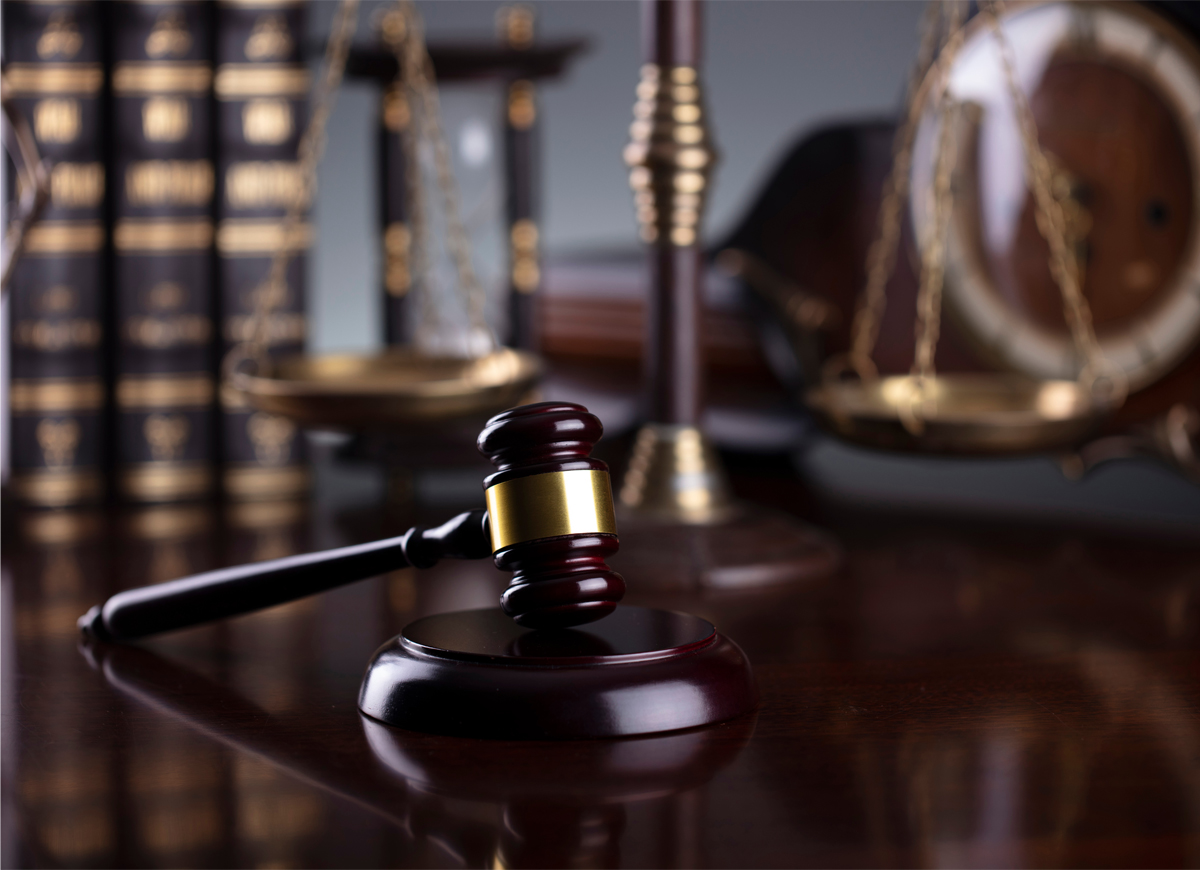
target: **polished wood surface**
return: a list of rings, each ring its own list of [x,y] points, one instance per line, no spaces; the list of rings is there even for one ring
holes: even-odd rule
[[[825,581],[749,591],[663,592],[629,574],[626,602],[696,613],[745,649],[762,693],[758,713],[722,725],[646,740],[576,744],[491,742],[410,734],[363,721],[354,704],[364,667],[375,649],[419,616],[492,605],[508,579],[486,562],[445,563],[425,572],[405,570],[274,609],[128,646],[81,652],[74,621],[89,605],[119,590],[219,566],[371,540],[482,505],[470,500],[389,512],[373,501],[363,473],[320,461],[313,504],[170,508],[74,517],[3,512],[3,862],[5,866],[399,866],[1197,866],[1200,854],[1200,542],[1124,531],[952,517],[837,512],[813,498],[782,462],[732,462],[738,495],[824,524],[846,549],[844,570]]]

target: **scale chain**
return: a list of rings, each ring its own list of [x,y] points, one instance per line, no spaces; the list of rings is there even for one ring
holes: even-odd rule
[[[286,294],[286,270],[292,256],[292,242],[302,215],[308,212],[316,192],[318,167],[326,142],[325,130],[342,80],[350,42],[356,29],[360,0],[341,0],[334,21],[326,48],[323,69],[313,100],[313,111],[298,147],[298,173],[302,187],[300,193],[289,205],[281,226],[281,243],[274,253],[267,278],[256,294],[249,338],[231,349],[225,360],[224,367],[227,379],[234,375],[240,363],[249,360],[261,371],[269,349],[271,312],[281,304]]]
[[[1086,387],[1094,400],[1114,406],[1123,403],[1128,387],[1124,373],[1104,357],[1096,335],[1090,307],[1082,291],[1079,262],[1067,244],[1067,219],[1063,200],[1071,195],[1067,184],[1057,197],[1053,191],[1055,174],[1048,155],[1040,146],[1035,120],[1028,99],[1016,80],[1014,52],[1001,23],[1004,7],[1003,0],[982,0],[981,13],[986,17],[999,47],[999,54],[1014,107],[1037,209],[1036,218],[1037,228],[1050,247],[1050,270],[1063,298],[1064,314],[1077,349],[1085,362],[1078,375],[1079,382]],[[1108,384],[1106,394],[1101,392],[1103,383]]]
[[[906,114],[893,139],[893,164],[885,184],[878,214],[876,235],[867,256],[867,279],[860,297],[852,327],[851,350],[845,357],[832,359],[826,369],[826,376],[847,364],[863,379],[878,377],[872,360],[886,303],[886,286],[893,273],[901,234],[903,202],[908,198],[913,143],[923,101],[918,98],[921,82],[927,78],[935,66],[941,71],[947,68],[958,48],[948,51],[950,41],[962,39],[959,33],[962,14],[960,3],[947,4],[944,0],[930,0],[923,15],[921,45],[907,84],[905,100]],[[946,7],[953,9],[950,17],[945,14]]]
[[[486,321],[486,295],[473,269],[469,236],[462,221],[448,144],[441,123],[441,113],[432,64],[425,43],[422,24],[413,0],[398,0],[397,7],[403,27],[384,30],[385,38],[396,57],[411,109],[407,141],[408,190],[413,231],[415,274],[421,287],[423,325],[430,328],[438,316],[432,294],[432,269],[428,249],[430,235],[421,177],[420,144],[427,137],[433,148],[435,176],[444,209],[447,247],[454,262],[472,336],[483,336],[488,342],[487,352],[496,350],[497,342]],[[478,355],[468,340],[468,355]]]

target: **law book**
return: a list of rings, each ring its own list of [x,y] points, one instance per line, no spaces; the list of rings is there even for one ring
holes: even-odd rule
[[[121,497],[134,502],[164,502],[198,498],[210,494],[214,484],[213,239],[214,170],[212,152],[213,9],[205,2],[122,2],[111,5],[112,31],[114,267],[116,485]]]
[[[271,355],[302,352],[306,335],[304,261],[313,236],[307,218],[288,232],[283,221],[289,206],[303,190],[297,164],[297,148],[306,123],[309,77],[303,55],[305,4],[278,0],[222,0],[217,7],[217,65],[214,83],[217,131],[218,221],[216,239],[220,316],[220,336],[223,353],[252,336],[256,306],[265,286],[275,251],[285,245],[291,252],[282,302],[273,308],[266,329]],[[297,427],[286,418],[254,410],[239,393],[223,385],[220,391],[222,489],[234,501],[288,498],[306,492],[309,482],[303,440]]]
[[[104,85],[102,4],[91,2],[57,3],[8,1],[2,4],[4,55],[4,90],[29,123],[43,159],[52,162],[49,203],[31,230],[10,283],[10,427],[11,494],[20,501],[43,507],[59,507],[96,501],[104,497],[105,421],[105,224]],[[6,166],[12,200],[21,182],[11,162]]]

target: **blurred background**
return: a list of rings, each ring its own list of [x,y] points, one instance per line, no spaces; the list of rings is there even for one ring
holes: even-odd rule
[[[367,1],[344,32],[346,4],[323,0],[3,1],[5,269],[2,600],[3,866],[521,866],[504,853],[514,842],[549,851],[537,866],[865,865],[1186,864],[1195,856],[1195,684],[1200,518],[1200,4],[1181,2],[1010,4],[1004,24],[1046,159],[1063,257],[1096,327],[1075,342],[1039,227],[1011,97],[977,3],[658,1],[676,24],[703,10],[701,54],[644,67],[642,4],[628,0],[505,3],[474,0]],[[755,737],[723,729],[707,762],[701,732],[645,756],[614,755],[625,772],[662,763],[662,783],[638,780],[634,795],[557,773],[578,768],[560,757],[531,772],[567,782],[582,812],[563,823],[557,781],[521,827],[490,783],[520,784],[532,768],[488,749],[477,766],[448,744],[451,789],[430,778],[371,783],[379,764],[354,702],[364,663],[383,640],[421,616],[494,606],[509,577],[484,560],[396,570],[305,599],[108,652],[80,642],[79,615],[115,593],[225,567],[382,539],[483,506],[477,433],[492,414],[538,399],[580,402],[602,419],[622,540],[611,566],[628,578],[628,602],[696,614],[719,624],[762,667],[764,704]],[[893,210],[896,250],[871,358],[882,379],[829,376],[856,343],[855,315],[919,45],[947,45],[963,26],[942,82],[925,56],[914,79],[912,199]],[[920,278],[930,271],[931,184],[939,153],[952,153],[941,340],[928,350],[940,384],[966,385],[956,404],[912,377]],[[309,214],[299,144],[321,101],[322,54],[347,50]],[[1111,403],[1088,392],[1089,338],[1116,363]],[[699,284],[698,328],[646,329],[654,306],[688,308]],[[979,213],[1001,224],[1008,247],[989,246]],[[426,48],[440,81],[421,87]],[[450,256],[458,223],[470,257]]]
[[[709,200],[704,234],[712,245],[728,237],[746,216],[789,151],[811,134],[840,123],[895,119],[903,107],[904,84],[920,42],[922,2],[744,2],[708,3],[702,44],[708,119],[720,155]],[[580,283],[572,262],[601,260],[625,262],[623,295],[644,293],[642,259],[623,152],[642,53],[639,41],[640,6],[635,2],[532,2],[539,41],[586,38],[586,46],[562,76],[539,83],[538,150],[545,293],[570,292]],[[726,412],[709,421],[726,446],[779,450],[789,440],[806,445],[796,458],[810,481],[835,499],[886,506],[916,505],[1031,517],[1070,517],[1095,522],[1192,529],[1200,519],[1200,489],[1155,461],[1116,462],[1098,468],[1083,481],[1066,479],[1053,457],[1030,459],[916,459],[865,451],[813,433],[811,427],[772,406],[768,425],[748,426]],[[376,84],[350,79],[344,86],[334,113],[315,211],[320,238],[310,261],[311,346],[318,351],[376,348],[380,343],[376,290],[381,254],[374,241]],[[493,39],[502,2],[460,0],[420,4],[430,43]],[[459,155],[471,146],[470,131],[487,130],[491,160],[497,159],[496,103],[479,98],[479,86],[445,87],[442,106],[455,117]],[[336,6],[316,3],[310,15],[310,40],[323,44]],[[358,30],[365,35],[374,4],[367,4]],[[614,412],[624,424],[632,412],[627,403]],[[460,169],[459,185],[471,184],[471,171]]]
[[[833,120],[894,115],[902,102],[904,81],[917,49],[922,2],[749,2],[715,3],[708,8],[704,42],[707,94],[713,131],[721,155],[706,221],[709,237],[720,238],[741,218],[779,160],[800,135]],[[605,2],[533,2],[539,41],[585,37],[589,45],[561,78],[549,80],[539,90],[544,255],[550,260],[580,253],[634,252],[639,244],[623,153],[641,61],[639,37],[640,6],[633,0]],[[322,241],[313,255],[312,342],[318,351],[373,346],[379,343],[375,288],[380,256],[375,240],[374,141],[378,96],[376,84],[349,80],[344,87],[335,112],[315,210]],[[420,4],[430,42],[495,39],[496,15],[505,3],[456,0]],[[325,2],[313,4],[309,38],[322,45],[337,5]],[[387,4],[366,3],[359,30],[366,37],[372,10]],[[485,105],[479,115],[493,137],[497,131]]]
[[[1159,287],[1144,306],[1162,321],[1157,338],[1125,338],[1144,312],[1102,302],[1097,321],[1156,383],[1140,383],[1099,446],[1083,441],[987,460],[864,450],[820,432],[802,398],[820,379],[816,365],[845,348],[891,149],[892,126],[905,108],[905,83],[922,37],[924,4],[916,2],[745,2],[706,3],[701,62],[706,125],[719,159],[708,180],[701,240],[710,259],[726,246],[752,251],[772,274],[766,283],[711,267],[704,278],[709,391],[704,427],[719,449],[787,457],[811,486],[835,500],[1190,528],[1200,519],[1196,466],[1196,318],[1183,289],[1196,224],[1190,204],[1156,199],[1124,211],[1178,236],[1167,268],[1149,259],[1100,270]],[[98,317],[120,325],[149,305],[173,305],[180,273],[198,282],[188,314],[197,330],[212,312],[221,328],[190,348],[122,346],[118,355],[20,357],[18,400],[37,377],[83,366],[111,403],[129,378],[195,376],[188,399],[131,410],[104,424],[99,408],[79,433],[28,404],[5,444],[30,453],[34,476],[76,465],[130,469],[115,490],[138,503],[209,494],[223,473],[225,491],[262,485],[281,498],[304,491],[303,444],[295,418],[253,412],[230,393],[215,402],[218,359],[254,332],[254,312],[279,247],[263,222],[283,218],[300,185],[293,155],[339,4],[284,4],[282,16],[248,2],[201,6],[195,23],[153,4],[136,26],[98,15],[13,6],[5,27],[10,101],[37,115],[35,136],[63,172],[44,219],[114,221],[115,250],[109,291],[96,288]],[[532,24],[531,51],[550,65],[529,76],[534,120],[510,148],[512,102],[499,54],[512,3],[459,0],[417,4],[435,63],[449,71],[438,90],[442,125],[486,317],[502,341],[544,353],[554,373],[542,395],[586,401],[615,433],[630,432],[644,416],[639,370],[649,278],[625,158],[642,60],[636,2],[534,2],[518,7]],[[407,221],[401,134],[381,132],[395,62],[380,33],[391,4],[370,0],[359,11],[347,75],[337,90],[311,215],[301,221],[269,345],[274,353],[373,353],[389,343],[457,353],[479,338],[438,332],[431,323],[463,316],[452,290],[461,283],[443,233],[446,215],[428,141],[418,151],[431,225],[430,294],[421,293],[414,260],[389,273],[388,249],[416,250],[409,224],[381,242],[380,226]],[[37,82],[36,64],[65,61],[95,68],[98,101],[106,62],[119,112],[147,111],[165,85],[121,74],[125,59],[101,51],[99,34],[124,27],[150,34],[130,65],[215,63],[215,90],[191,93],[195,113],[214,99],[209,133],[196,126],[174,145],[123,139],[126,122],[90,129],[70,140],[52,124],[80,123]],[[1013,300],[1016,319],[970,325],[967,313],[990,303],[954,273],[947,278],[947,335],[936,350],[939,370],[1015,371],[1070,379],[1080,367],[1070,348],[1029,362],[970,347],[1006,329],[1037,345],[1047,310],[1054,344],[1064,331],[1055,286],[1038,276],[1038,300]],[[881,369],[902,373],[910,362],[918,249],[906,218],[880,346]],[[136,201],[120,173],[203,156],[218,141],[205,202]],[[273,119],[288,118],[282,138],[255,140],[237,124],[267,98],[220,71],[283,58],[295,73]],[[1084,199],[1157,165],[1154,151],[1138,152],[1132,165],[1110,173],[1105,162],[1156,145],[1146,138],[1123,151],[1088,148],[1086,136],[1059,149],[1102,180],[1076,186],[1075,213],[1093,221]],[[58,262],[45,235],[14,275],[34,309],[67,269],[83,269],[78,253]],[[1163,18],[1177,42],[1191,51],[1197,21],[1185,4],[1138,4]],[[1129,97],[1129,109],[1189,100],[1190,73],[1150,84],[1179,93]],[[826,325],[791,335],[786,307],[812,295]],[[139,273],[150,252],[127,246],[191,243],[190,253]],[[58,200],[69,185],[104,181],[104,153],[109,153],[108,198]],[[53,496],[59,506],[95,497],[104,473],[88,471],[70,497]],[[46,437],[79,442],[62,468],[50,464]],[[1060,118],[1064,91],[1040,91],[1036,112]],[[1160,25],[1124,23],[1108,39],[1136,40]],[[517,230],[523,230],[529,295],[517,285]],[[1019,38],[1037,40],[1066,25],[1031,21]],[[215,42],[181,41],[184,25],[208,28]],[[310,424],[318,443],[343,449],[345,438]],[[1146,56],[1132,78],[1154,79],[1154,57]],[[486,75],[461,72],[468,57],[491,69]],[[143,175],[165,190],[184,178]],[[1023,249],[1045,259],[1033,230]],[[202,474],[200,462],[239,468]],[[1185,191],[1179,177],[1152,182]],[[225,38],[246,31],[246,50]],[[1172,172],[1194,171],[1182,155]]]

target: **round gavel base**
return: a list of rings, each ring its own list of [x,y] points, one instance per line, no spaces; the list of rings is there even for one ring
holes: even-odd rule
[[[753,676],[743,651],[703,619],[675,612],[635,607],[619,607],[609,617],[575,629],[533,631],[519,627],[499,609],[464,611],[431,616],[415,621],[375,653],[361,687],[358,705],[364,714],[390,725],[418,732],[493,739],[567,739],[608,738],[673,731],[725,721],[752,710],[758,701]]]

